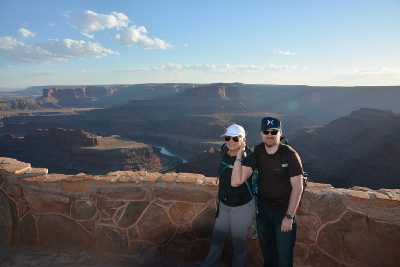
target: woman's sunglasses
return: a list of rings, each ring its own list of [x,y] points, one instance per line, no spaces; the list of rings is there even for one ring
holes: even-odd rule
[[[239,141],[239,137],[237,136],[231,137],[229,136],[225,136],[225,141],[229,141],[232,137],[232,140],[235,142],[238,142]]]
[[[280,131],[276,130],[268,131],[269,130],[264,130],[262,131],[264,135],[269,135],[267,134],[271,133],[271,135],[278,135],[276,134]]]

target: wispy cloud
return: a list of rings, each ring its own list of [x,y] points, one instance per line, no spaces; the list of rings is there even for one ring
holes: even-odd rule
[[[294,53],[287,51],[286,52],[280,51],[273,51],[274,53],[284,55],[296,55],[296,53]]]
[[[35,37],[36,33],[34,33],[26,29],[22,28],[21,27],[18,31],[18,32],[22,37],[26,38]]]
[[[77,40],[65,39],[60,41],[56,39],[49,40],[44,43],[36,43],[32,45],[27,45],[21,42],[18,42],[14,37],[0,37],[0,54],[3,58],[14,61],[28,63],[35,63],[48,64],[57,61],[67,61],[74,58],[78,59],[91,58],[89,57],[100,58],[112,54],[119,55],[119,53],[102,47],[100,44],[96,43]]]
[[[390,77],[399,79],[400,77],[400,68],[382,67],[376,67],[378,68],[366,69],[349,68],[347,69],[339,69],[332,73],[331,77],[335,77],[335,79],[351,79],[358,78],[362,79],[366,78],[371,79],[371,78],[376,79],[383,79],[386,77]]]
[[[207,64],[187,64],[185,65],[169,63],[158,67],[143,68],[139,68],[119,69],[113,71],[116,72],[182,72],[180,73],[198,71],[217,73],[243,73],[256,72],[260,72],[265,70],[265,68],[261,66],[249,65],[244,65],[232,66],[228,63],[224,64],[225,65],[218,66]]]
[[[56,24],[52,22],[49,22],[47,25],[47,26],[54,27],[56,26]]]
[[[93,39],[95,35],[89,34],[93,32],[116,27],[127,27],[130,21],[128,17],[122,13],[113,12],[109,15],[99,14],[89,10],[85,10],[76,14],[73,14],[69,12],[64,13],[64,16],[68,18],[81,24],[81,32],[84,36]]]
[[[290,70],[295,69],[299,66],[295,65],[291,66],[286,65],[282,66],[276,65],[272,63],[271,63],[268,65],[268,69],[275,70],[285,70],[289,69]]]
[[[13,66],[6,64],[3,65],[6,67],[11,68]]]

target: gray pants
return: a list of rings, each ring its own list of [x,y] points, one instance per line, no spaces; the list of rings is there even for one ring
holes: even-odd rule
[[[211,247],[208,255],[201,266],[204,267],[215,267],[219,264],[229,232],[232,235],[233,251],[232,267],[243,267],[247,265],[247,254],[248,256],[247,242],[248,232],[252,224],[255,213],[255,208],[254,199],[244,205],[236,207],[230,207],[219,202],[219,215],[216,220],[212,238],[211,241]]]

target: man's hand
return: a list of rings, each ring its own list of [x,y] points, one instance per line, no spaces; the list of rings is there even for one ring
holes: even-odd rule
[[[281,230],[283,232],[290,232],[292,229],[293,219],[289,219],[285,217],[284,218],[282,221]]]

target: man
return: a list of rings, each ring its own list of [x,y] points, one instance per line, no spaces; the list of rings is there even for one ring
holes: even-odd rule
[[[284,145],[279,141],[282,134],[281,123],[279,119],[271,117],[262,118],[261,125],[261,136],[263,143],[256,146],[254,150],[257,157],[257,166],[259,177],[259,186],[257,224],[259,240],[264,260],[264,267],[274,266],[275,267],[293,266],[293,251],[296,239],[296,210],[299,204],[302,192],[302,177],[303,171],[301,161],[296,151],[290,148],[287,156],[289,169],[288,174],[283,168],[281,163],[280,154]]]

